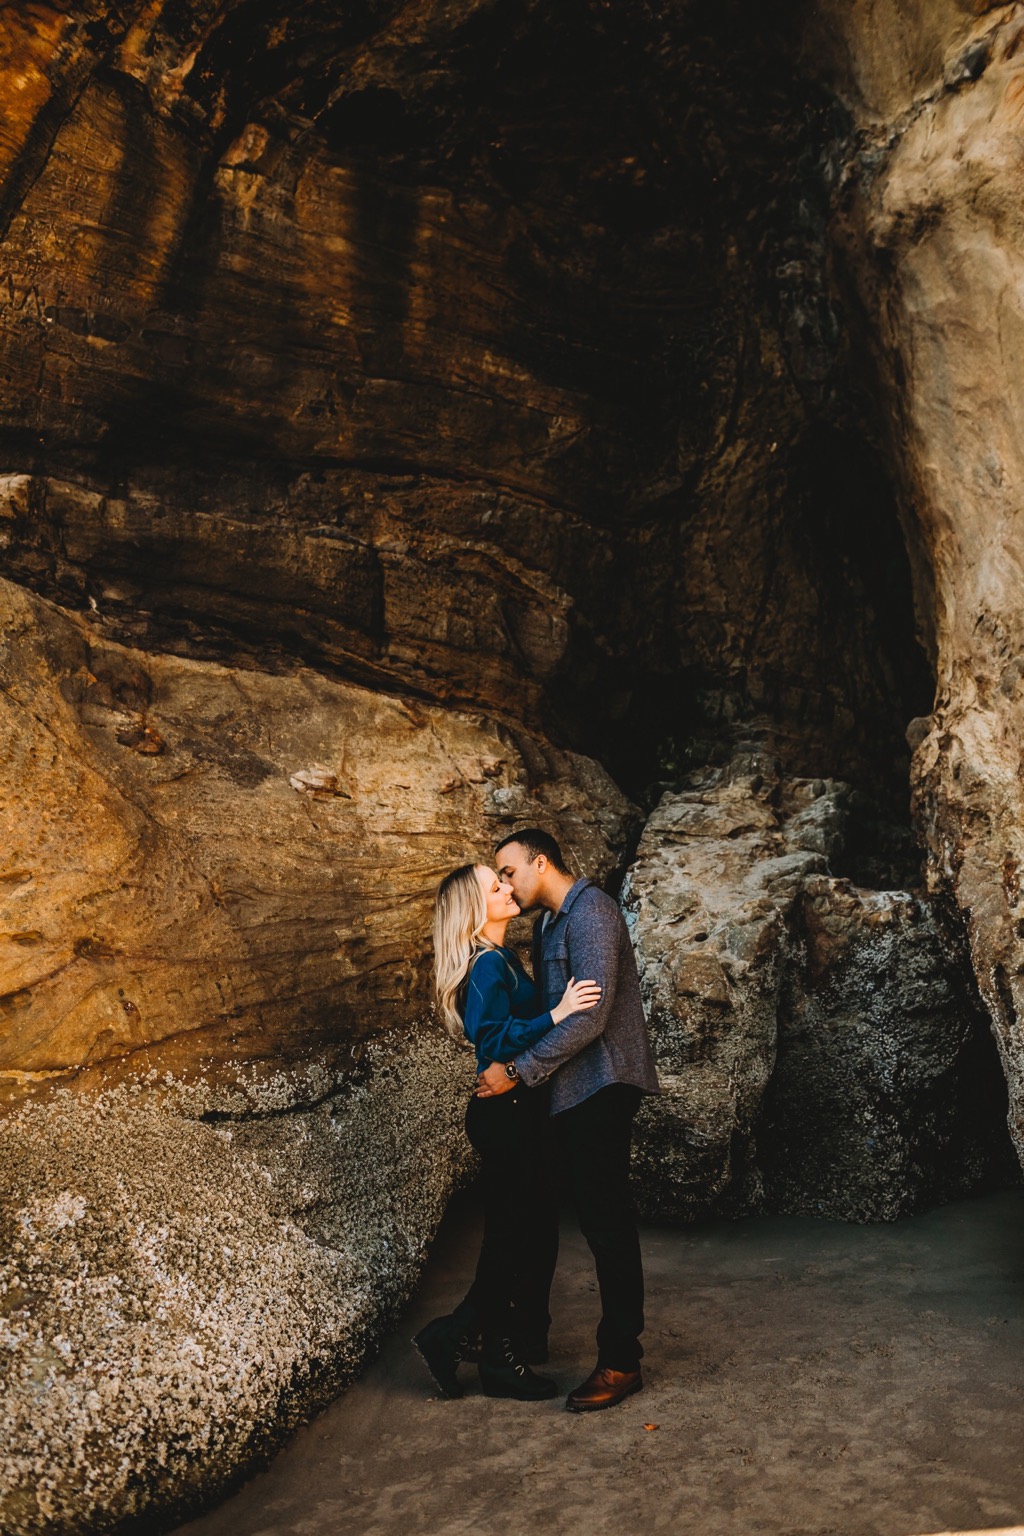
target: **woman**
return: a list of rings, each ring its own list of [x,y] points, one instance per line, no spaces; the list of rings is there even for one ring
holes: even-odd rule
[[[433,1320],[414,1340],[443,1396],[461,1396],[456,1371],[460,1360],[477,1359],[484,1394],[532,1401],[552,1397],[558,1390],[554,1382],[531,1371],[529,1363],[547,1359],[548,1295],[557,1247],[557,1209],[547,1148],[547,1100],[543,1089],[531,1090],[518,1081],[512,1090],[491,1098],[471,1097],[466,1116],[467,1135],[480,1156],[485,1203],[484,1234],[473,1288],[453,1314]],[[509,1063],[567,1015],[594,1007],[601,998],[598,984],[571,980],[555,1009],[541,1012],[537,990],[516,955],[504,942],[508,922],[520,912],[510,885],[484,865],[466,864],[445,877],[437,892],[434,917],[435,989],[438,1005],[450,1033],[475,1045],[478,1071],[495,1062]]]

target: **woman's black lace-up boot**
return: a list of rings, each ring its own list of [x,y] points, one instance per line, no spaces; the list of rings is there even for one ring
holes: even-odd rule
[[[529,1401],[550,1399],[558,1394],[559,1389],[554,1381],[532,1371],[522,1358],[514,1342],[507,1337],[488,1336],[484,1334],[479,1369],[482,1388],[485,1395]]]
[[[422,1357],[442,1396],[451,1399],[460,1398],[464,1393],[457,1379],[457,1367],[462,1360],[477,1360],[479,1356],[479,1335],[472,1330],[466,1318],[454,1314],[436,1318],[425,1326],[412,1341]]]

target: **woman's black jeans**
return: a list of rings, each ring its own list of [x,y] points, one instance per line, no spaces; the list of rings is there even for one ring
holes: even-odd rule
[[[520,1342],[545,1341],[550,1323],[549,1294],[558,1251],[558,1207],[546,1092],[521,1085],[494,1098],[471,1097],[466,1114],[466,1133],[481,1159],[481,1181],[484,1200],[484,1233],[474,1284],[458,1310],[473,1309],[484,1337],[513,1337]]]

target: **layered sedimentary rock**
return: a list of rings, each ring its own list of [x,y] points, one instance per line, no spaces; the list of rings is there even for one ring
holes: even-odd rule
[[[932,887],[952,897],[966,924],[977,982],[995,1025],[1011,1093],[1011,1127],[1019,1151],[1024,1151],[1024,1057],[1020,1021],[1024,959],[1020,871],[1024,865],[1020,701],[1024,639],[1021,598],[1024,557],[1019,511],[1022,478],[1020,289],[1024,273],[1020,134],[1024,79],[1024,31],[1019,6],[943,4],[921,9],[910,26],[900,6],[823,8],[825,25],[807,39],[817,69],[844,101],[858,130],[849,143],[836,231],[855,324],[861,319],[883,409],[881,427],[902,492],[907,538],[914,561],[919,621],[932,649],[937,679],[936,710],[913,724],[915,817],[929,850],[928,871]]]
[[[101,628],[3,583],[0,709],[5,753],[3,797],[3,932],[0,944],[1,1074],[8,1096],[86,1069],[103,1081],[169,1069],[232,1082],[239,1064],[300,1062],[325,1051],[342,1078],[368,1039],[398,1025],[408,1029],[428,1012],[431,897],[443,872],[468,858],[487,859],[496,839],[515,822],[538,819],[558,825],[580,866],[607,875],[628,834],[630,807],[598,765],[487,720],[338,683],[301,667],[275,674],[140,652],[105,640]]]
[[[8,18],[8,70],[23,81],[5,118],[0,285],[0,471],[26,477],[4,520],[8,572],[74,608],[96,602],[121,640],[223,660],[282,650],[366,683],[484,707],[606,759],[630,788],[677,755],[693,723],[760,709],[805,771],[830,771],[843,756],[885,786],[899,767],[904,719],[929,703],[909,637],[905,560],[878,461],[831,395],[839,336],[817,273],[824,226],[815,156],[828,132],[828,97],[801,81],[770,21],[639,5],[373,4],[342,13],[315,1],[117,6],[95,3]]]
[[[891,1219],[937,1199],[956,1197],[989,1179],[1014,1178],[1005,1156],[1005,1096],[991,1051],[987,1017],[938,931],[926,901],[903,891],[866,891],[829,872],[843,846],[849,790],[835,781],[797,780],[781,773],[776,759],[755,749],[692,776],[685,790],[666,794],[647,824],[622,894],[627,917],[633,928],[664,1095],[642,1109],[637,1184],[641,1206],[658,1218],[689,1219],[714,1211],[773,1210],[852,1220]]]

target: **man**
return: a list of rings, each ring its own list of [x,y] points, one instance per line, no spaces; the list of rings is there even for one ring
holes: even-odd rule
[[[616,903],[590,880],[572,878],[555,838],[533,827],[505,838],[495,849],[500,876],[510,882],[520,907],[545,909],[534,928],[533,951],[534,974],[546,1007],[556,1003],[571,977],[597,981],[602,989],[601,1002],[591,1010],[570,1015],[508,1065],[492,1064],[478,1077],[478,1092],[485,1096],[506,1091],[519,1079],[531,1087],[549,1081],[552,1123],[584,1234],[595,1260],[603,1311],[597,1333],[598,1359],[593,1373],[566,1398],[570,1411],[593,1411],[613,1406],[642,1388],[643,1270],[629,1183],[631,1124],[644,1094],[659,1091],[640,995],[639,979],[628,931]]]

